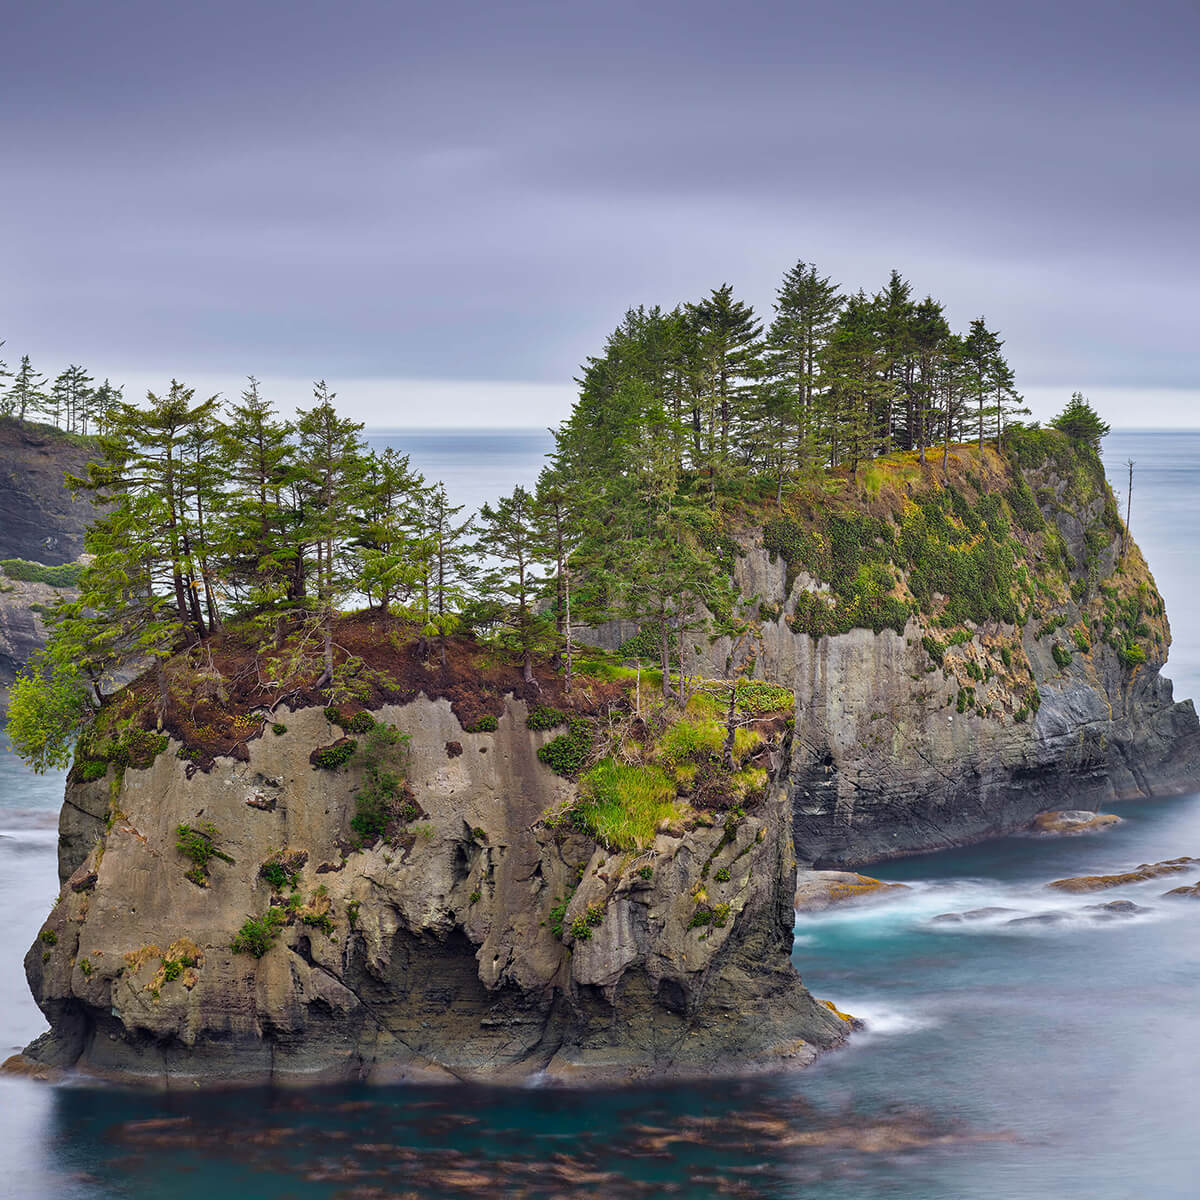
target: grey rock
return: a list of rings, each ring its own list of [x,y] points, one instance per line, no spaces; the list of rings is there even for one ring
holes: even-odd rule
[[[120,815],[107,826],[109,782],[70,785],[62,819],[62,871],[87,889],[66,887],[46,923],[57,943],[36,942],[26,957],[26,975],[52,1030],[25,1052],[32,1061],[165,1088],[284,1081],[543,1078],[563,1081],[743,1073],[805,1064],[846,1037],[850,1025],[808,994],[791,963],[794,871],[787,790],[780,786],[751,808],[728,842],[722,823],[661,835],[643,855],[613,855],[578,833],[555,833],[540,820],[575,795],[573,787],[536,760],[536,748],[552,736],[527,730],[525,704],[510,699],[495,734],[464,733],[447,702],[422,699],[377,713],[411,736],[408,779],[422,811],[421,833],[392,848],[383,841],[340,862],[361,772],[313,770],[308,753],[329,736],[320,708],[286,713],[287,734],[249,742],[249,763],[223,759],[189,779],[174,743],[146,770],[127,769],[114,800]],[[231,952],[231,940],[247,915],[265,913],[271,894],[257,867],[281,847],[307,852],[299,886],[306,899],[324,884],[334,931],[290,924],[262,959]],[[184,878],[189,864],[176,850],[176,826],[204,814],[234,864],[214,860],[207,889]],[[285,801],[268,811],[244,802],[270,779]],[[166,955],[199,960],[174,980],[159,973]],[[693,926],[701,887],[722,921]],[[590,909],[604,914],[586,939],[570,931]],[[560,937],[551,911],[569,896]],[[460,741],[466,753],[447,758],[448,740]],[[653,865],[648,881],[635,868]]]

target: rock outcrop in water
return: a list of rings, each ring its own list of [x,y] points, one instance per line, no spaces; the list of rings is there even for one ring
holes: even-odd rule
[[[353,850],[354,793],[364,780],[356,759],[334,771],[313,766],[314,748],[335,745],[339,733],[320,707],[274,714],[287,728],[247,742],[244,761],[221,756],[204,772],[176,741],[144,768],[71,781],[62,814],[61,897],[25,961],[32,990],[53,1028],[26,1052],[35,1061],[159,1085],[460,1078],[616,1079],[739,1072],[805,1063],[846,1036],[847,1024],[809,995],[791,966],[793,859],[787,791],[780,786],[728,820],[692,819],[659,834],[645,852],[610,853],[585,834],[544,820],[572,797],[575,786],[538,761],[536,751],[551,735],[526,728],[527,703],[509,694],[493,732],[467,732],[445,698],[384,706],[373,715],[410,735],[408,820],[399,835]],[[281,926],[261,958],[230,949],[244,921],[273,915]],[[177,845],[181,824],[201,832],[215,851],[197,881]]]
[[[1200,786],[1200,728],[1192,701],[1174,702],[1171,682],[1161,674],[1171,640],[1166,611],[1148,567],[1132,539],[1122,552],[1122,527],[1098,457],[1048,429],[1028,438],[1025,454],[961,451],[943,475],[939,466],[907,467],[839,519],[820,507],[738,530],[732,569],[742,594],[755,601],[756,635],[736,646],[728,638],[690,647],[692,669],[707,674],[737,669],[794,688],[796,725],[790,768],[796,850],[801,863],[834,869],[973,841],[1026,828],[1043,809],[1096,807],[1117,801],[1186,792]],[[843,580],[835,586],[804,564],[815,564]],[[977,594],[994,588],[991,617]],[[928,591],[931,577],[958,595]]]

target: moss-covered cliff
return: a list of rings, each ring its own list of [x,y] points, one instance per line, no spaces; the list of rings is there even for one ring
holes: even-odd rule
[[[802,861],[839,866],[954,844],[1020,828],[1040,809],[1183,791],[1200,783],[1200,737],[1192,702],[1173,703],[1170,683],[1161,674],[1171,639],[1162,599],[1136,543],[1127,541],[1097,454],[1052,429],[1017,433],[1002,457],[993,448],[952,450],[946,468],[901,454],[870,465],[855,483],[834,477],[786,495],[781,509],[748,509],[735,522],[739,548],[732,565],[742,593],[753,600],[753,635],[736,646],[727,638],[691,646],[692,667],[703,672],[741,670],[794,688],[797,718],[791,765],[797,853]]]
[[[610,1079],[737,1072],[804,1063],[845,1037],[847,1024],[807,994],[790,962],[794,869],[788,792],[772,775],[785,760],[786,718],[765,713],[758,732],[741,731],[726,769],[711,706],[663,727],[629,712],[609,720],[625,686],[584,681],[567,712],[551,677],[528,689],[455,644],[448,675],[434,670],[413,699],[382,702],[377,689],[405,691],[425,669],[412,644],[399,643],[358,676],[356,700],[249,713],[234,694],[246,683],[230,674],[220,725],[195,712],[201,677],[182,660],[172,666],[174,738],[148,727],[144,711],[115,699],[72,770],[61,825],[62,893],[25,962],[31,987],[53,1028],[26,1053],[38,1061],[161,1086],[344,1079],[577,1077]],[[602,719],[619,757],[602,758],[629,801],[633,783],[661,782],[663,807],[639,828],[617,825],[603,807],[615,794],[602,770],[590,787],[553,771],[579,772],[569,745],[585,731],[594,756]],[[397,655],[412,668],[401,680]]]

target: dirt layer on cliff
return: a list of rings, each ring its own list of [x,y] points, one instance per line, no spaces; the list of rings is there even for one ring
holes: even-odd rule
[[[169,693],[160,727],[158,720],[160,685],[154,672],[147,673],[106,702],[78,763],[115,757],[144,766],[158,753],[157,735],[168,734],[183,744],[177,754],[197,770],[208,771],[219,756],[249,761],[248,743],[287,721],[287,712],[314,706],[333,706],[347,724],[356,713],[409,702],[422,695],[432,700],[446,698],[463,727],[471,731],[501,715],[505,695],[570,712],[593,714],[625,696],[622,682],[577,677],[568,696],[563,675],[548,662],[535,662],[532,682],[525,681],[521,664],[465,635],[446,638],[444,649],[436,638],[422,638],[414,624],[376,612],[341,616],[334,622],[334,685],[320,685],[323,671],[319,634],[296,626],[279,647],[274,639],[242,629],[225,630],[176,654],[165,666]]]

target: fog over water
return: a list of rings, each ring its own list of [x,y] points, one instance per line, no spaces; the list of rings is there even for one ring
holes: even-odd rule
[[[215,1195],[291,1198],[499,1195],[718,1196],[884,1200],[1191,1198],[1200,1165],[1195,1081],[1200,1073],[1200,905],[1163,899],[1161,893],[1199,873],[1078,898],[1045,891],[1047,880],[1200,853],[1200,795],[1119,806],[1124,823],[1103,835],[1066,839],[1013,838],[883,865],[876,874],[911,885],[897,900],[798,920],[794,960],[813,993],[866,1020],[867,1030],[804,1073],[769,1080],[595,1092],[412,1087],[161,1097],[0,1078],[0,1196],[207,1199]],[[1104,454],[1124,509],[1125,460],[1135,459],[1132,527],[1167,601],[1175,639],[1168,669],[1179,697],[1200,691],[1200,529],[1194,515],[1200,495],[1200,434],[1117,433],[1108,438]],[[44,1027],[25,987],[21,961],[56,893],[54,822],[62,791],[61,776],[33,777],[9,754],[0,754],[0,1052],[11,1053]],[[535,431],[508,439],[425,433],[385,435],[432,478],[444,477],[453,498],[470,506],[536,477],[548,439]],[[971,924],[936,923],[938,914],[992,906],[1013,910]],[[1088,905],[1126,897],[1149,911],[1130,918],[1109,918]],[[1008,923],[1054,911],[1056,923]]]

